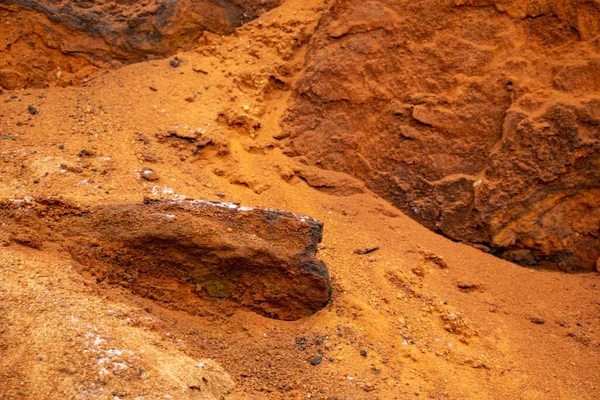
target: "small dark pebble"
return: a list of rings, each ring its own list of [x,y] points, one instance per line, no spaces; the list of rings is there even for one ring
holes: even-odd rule
[[[138,140],[144,143],[145,144],[149,144],[151,143],[151,139],[150,139],[146,136],[142,134],[138,134]]]
[[[157,92],[158,90],[156,87],[152,86],[150,86],[149,89],[154,92]]]
[[[226,196],[224,193],[216,193],[215,196],[222,198]]]
[[[295,340],[296,345],[302,350],[304,350],[306,345],[307,341],[306,337],[296,337]]]
[[[14,141],[17,139],[11,136],[5,135],[4,134],[3,139],[7,140]]]
[[[31,115],[35,115],[38,114],[38,111],[34,106],[30,105],[28,107],[28,111]]]
[[[377,250],[381,247],[378,246],[374,246],[376,247],[371,247],[362,249],[358,249],[354,250],[355,255],[356,254],[363,255],[368,254]]]
[[[312,364],[311,365],[315,366],[321,364],[323,359],[322,358],[321,356],[316,356],[312,358],[308,361]]]
[[[18,96],[16,95],[11,95],[10,98],[13,99],[18,99]]]
[[[173,68],[177,68],[181,63],[181,60],[179,58],[175,57],[174,59],[170,60],[170,64]]]
[[[361,350],[360,351],[360,355],[364,357],[367,357],[367,351],[363,349]]]
[[[540,324],[540,325],[545,323],[545,320],[541,318],[537,317],[530,317],[530,321],[535,324]]]
[[[58,147],[60,150],[64,150],[64,146],[65,148],[64,144],[60,144],[59,146],[58,144]]]
[[[78,153],[78,157],[91,157],[95,156],[95,152],[87,150],[88,149],[83,149]]]
[[[141,157],[144,161],[151,162],[156,162],[158,161],[158,157],[156,155],[149,151],[146,150],[141,152]]]
[[[82,167],[78,166],[67,166],[66,170],[70,172],[77,173],[82,173],[83,171]]]
[[[280,391],[281,390],[286,391],[290,391],[294,388],[287,383],[284,383],[279,386]]]

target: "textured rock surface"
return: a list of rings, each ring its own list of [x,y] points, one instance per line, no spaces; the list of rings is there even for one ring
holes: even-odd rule
[[[142,2],[105,0],[97,1],[6,0],[0,6],[0,87],[15,89],[20,87],[78,83],[100,68],[114,67],[151,58],[164,57],[181,50],[189,50],[205,31],[229,35],[239,25],[278,5],[280,0],[228,0],[224,1],[208,0],[195,1],[191,0],[171,1],[150,0]]]
[[[91,209],[83,209],[57,199],[34,200],[0,204],[0,219],[3,223],[2,240],[42,249],[55,244],[69,251],[85,273],[91,273],[100,282],[120,284],[139,294],[180,309],[195,313],[203,309],[208,301],[219,307],[243,307],[277,319],[294,320],[311,314],[325,306],[331,293],[328,271],[324,263],[315,258],[323,224],[311,218],[276,210],[239,207],[230,203],[212,203],[200,201],[175,201],[165,202],[148,200],[145,204],[97,206]]]
[[[408,2],[410,1],[333,1],[309,45],[305,73],[297,85],[290,109],[282,120],[284,144],[290,156],[305,156],[307,163],[351,174],[366,181],[369,187],[430,228],[456,240],[467,242],[519,263],[571,269],[593,270],[600,253],[600,40],[600,4],[596,1],[440,1]]]

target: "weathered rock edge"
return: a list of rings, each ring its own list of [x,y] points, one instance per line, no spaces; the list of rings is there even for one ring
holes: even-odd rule
[[[206,32],[222,35],[233,33],[237,27],[280,5],[280,0],[180,0],[176,1],[148,0],[143,2],[106,0],[75,2],[63,0],[5,0],[0,3],[0,65],[0,87],[10,90],[28,87],[38,87],[52,85],[62,86],[82,83],[89,76],[100,69],[115,68],[125,64],[166,57],[182,50],[190,50]]]
[[[145,200],[143,204],[125,204],[82,207],[58,198],[27,198],[23,200],[0,201],[0,242],[6,245],[16,243],[36,248],[58,247],[65,250],[100,282],[116,283],[128,287],[135,293],[166,303],[175,308],[193,312],[196,305],[200,308],[206,306],[206,301],[249,309],[269,317],[286,320],[295,320],[312,314],[325,306],[331,296],[331,286],[327,266],[315,257],[322,235],[323,223],[308,217],[272,209],[240,207],[232,203],[216,203],[197,200],[171,201]]]

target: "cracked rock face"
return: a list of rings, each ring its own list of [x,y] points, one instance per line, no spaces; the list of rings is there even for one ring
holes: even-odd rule
[[[0,86],[8,90],[32,86],[79,84],[97,69],[118,67],[122,65],[154,58],[166,57],[178,51],[191,49],[195,42],[207,31],[218,34],[231,34],[236,27],[279,5],[281,0],[183,0],[173,1],[151,0],[144,1],[86,0],[73,1],[55,0],[6,0],[0,6]]]
[[[69,252],[83,274],[94,278],[97,282],[121,285],[140,295],[170,307],[196,314],[211,314],[215,310],[228,314],[239,308],[248,309],[275,319],[295,320],[312,314],[325,306],[332,294],[328,270],[324,263],[316,258],[317,244],[321,241],[323,224],[311,218],[277,210],[241,207],[230,203],[215,203],[200,201],[147,201],[143,204],[105,205],[85,209],[55,198],[28,199],[0,203],[0,240],[5,246],[13,243],[43,250],[54,246]]]
[[[498,1],[415,1],[333,1],[309,44],[305,73],[297,83],[291,106],[281,122],[286,153],[292,156],[303,156],[309,164],[349,173],[367,182],[368,187],[383,196],[424,225],[455,240],[466,242],[515,262],[571,270],[593,270],[600,255],[600,22],[600,7],[597,2],[548,0],[544,2]]]

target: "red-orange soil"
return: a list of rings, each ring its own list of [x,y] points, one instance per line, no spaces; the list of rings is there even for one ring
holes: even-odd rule
[[[274,136],[282,135],[281,121],[297,81],[306,71],[305,58],[308,42],[328,5],[319,0],[289,0],[228,36],[205,33],[193,51],[177,53],[181,63],[175,69],[167,59],[143,62],[92,74],[82,86],[5,90],[0,96],[0,199],[5,202],[55,195],[84,207],[141,203],[144,198],[165,199],[191,198],[286,210],[324,222],[324,236],[317,255],[329,268],[333,290],[330,302],[316,314],[294,321],[271,319],[247,309],[206,304],[188,313],[149,292],[143,295],[94,273],[67,251],[25,240],[15,241],[5,233],[10,221],[0,221],[0,399],[493,399],[597,399],[600,392],[600,278],[596,272],[574,274],[521,267],[429,231],[368,189],[364,182],[342,172],[326,171],[286,156]],[[167,282],[151,281],[157,294],[172,291]],[[60,225],[60,213],[46,217]],[[379,248],[364,255],[356,250]]]

